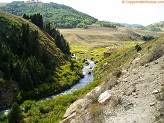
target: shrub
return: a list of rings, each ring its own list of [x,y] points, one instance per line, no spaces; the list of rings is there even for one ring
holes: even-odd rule
[[[155,37],[152,35],[143,35],[142,34],[141,39],[145,41],[153,40]]]
[[[136,44],[135,48],[137,51],[138,52],[143,49],[141,47],[139,44]]]
[[[5,115],[0,115],[0,123],[7,123],[7,116]]]
[[[121,76],[122,72],[121,70],[117,69],[113,71],[112,74],[118,78]]]

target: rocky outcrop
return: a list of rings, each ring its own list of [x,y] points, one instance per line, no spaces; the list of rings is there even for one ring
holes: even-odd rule
[[[92,100],[87,100],[85,97],[84,99],[80,99],[76,101],[72,104],[70,106],[67,110],[65,114],[62,122],[60,123],[71,123],[74,121],[72,120],[76,118],[75,117],[78,113],[79,112],[83,112],[88,106],[91,102],[90,101]]]
[[[61,123],[77,123],[73,121],[75,121],[75,117],[76,118],[80,115],[85,115],[86,111],[87,107],[88,109],[89,104],[93,103],[93,102],[97,101],[97,100],[99,96],[102,92],[103,91],[101,86],[99,86],[95,88],[90,92],[82,99],[80,99],[76,101],[72,104],[70,106],[67,110],[63,118],[63,122],[62,120]]]

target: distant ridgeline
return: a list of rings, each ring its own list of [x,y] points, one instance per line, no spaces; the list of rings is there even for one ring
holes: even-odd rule
[[[78,11],[72,8],[67,6],[54,3],[46,3],[36,2],[36,0],[32,0],[31,2],[21,2],[19,1],[6,4],[6,6],[0,7],[0,9],[8,12],[15,15],[19,16],[23,16],[23,14],[25,14],[29,15],[39,13],[42,15],[43,15],[44,21],[43,19],[44,23],[45,24],[50,22],[52,26],[55,26],[61,28],[73,28],[78,27],[85,28],[87,24],[88,25],[92,25],[91,24],[96,22],[97,20],[97,19],[88,15]]]

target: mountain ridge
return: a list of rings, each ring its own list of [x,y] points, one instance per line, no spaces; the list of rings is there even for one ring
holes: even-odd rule
[[[97,19],[81,12],[74,9],[68,6],[63,5],[55,3],[34,3],[16,2],[11,2],[13,3],[9,3],[2,7],[0,7],[0,9],[1,9],[10,13],[14,14],[18,16],[23,16],[23,14],[33,14],[37,12],[38,13],[42,14],[44,19],[44,23],[52,22],[51,23],[52,25],[58,27],[72,28],[79,26],[83,26],[87,24],[92,24],[92,23],[97,21]]]

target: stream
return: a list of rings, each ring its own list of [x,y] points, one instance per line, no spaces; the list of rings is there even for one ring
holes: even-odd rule
[[[55,98],[57,96],[63,95],[70,94],[82,88],[83,88],[90,83],[93,82],[94,78],[92,71],[96,65],[94,62],[95,61],[89,60],[88,61],[89,64],[87,65],[83,65],[82,71],[84,76],[82,79],[80,79],[78,83],[73,86],[69,89],[66,90],[62,92],[61,93],[46,97],[41,99],[40,101],[47,100],[51,100]],[[10,109],[5,108],[7,109],[4,109],[0,110],[0,115],[3,114],[8,114],[9,110]]]

